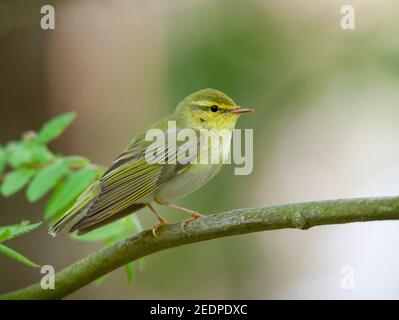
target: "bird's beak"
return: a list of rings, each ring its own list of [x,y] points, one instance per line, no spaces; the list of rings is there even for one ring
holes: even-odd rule
[[[243,113],[246,113],[251,112],[256,110],[251,108],[246,108],[238,107],[238,108],[231,111],[232,114],[237,114],[239,115]]]

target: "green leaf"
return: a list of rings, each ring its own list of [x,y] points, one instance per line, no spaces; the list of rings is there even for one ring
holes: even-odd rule
[[[107,168],[103,166],[98,165],[96,166],[97,168],[97,176],[96,174],[97,179],[100,179],[103,175],[106,172]]]
[[[11,235],[12,235],[10,230],[8,229],[6,229],[1,232],[0,233],[0,243],[5,241],[9,239],[10,239]]]
[[[51,153],[47,147],[43,145],[37,144],[33,141],[26,141],[25,144],[30,145],[31,151],[31,163],[39,163],[39,164],[48,162],[54,159],[55,158],[53,154]]]
[[[130,222],[132,225],[132,230],[134,230],[136,232],[140,232],[144,230],[144,229],[140,221],[140,220],[137,215],[131,215],[131,216],[126,218],[128,224]]]
[[[40,222],[33,224],[29,224],[29,221],[25,220],[20,223],[15,225],[4,226],[0,227],[0,234],[1,234],[8,230],[11,234],[9,238],[6,240],[9,240],[24,234],[32,231],[39,227],[42,223]]]
[[[147,265],[147,257],[143,257],[139,259],[138,262],[138,266],[140,271],[144,271]]]
[[[124,239],[135,233],[144,230],[140,222],[138,217],[136,215],[132,215],[121,220],[118,220],[114,222],[92,231],[86,234],[77,236],[74,232],[70,237],[75,240],[92,241],[102,241],[108,245],[120,240]]]
[[[98,286],[100,285],[106,280],[107,276],[108,275],[103,275],[105,276],[102,276],[98,278],[95,280],[95,284]]]
[[[48,221],[49,225],[53,225],[74,205],[77,200],[78,197],[75,197],[66,205],[58,210],[48,218]],[[54,192],[59,189],[56,186],[56,190],[55,188]],[[45,217],[47,220],[46,216],[45,214]]]
[[[31,231],[37,228],[41,223],[41,222],[34,224],[29,224],[29,221],[22,221],[21,223],[14,225],[0,227],[0,248],[0,252],[29,266],[34,267],[38,267],[38,265],[34,263],[27,258],[20,254],[14,250],[6,246],[1,244],[1,242],[14,238],[23,234]]]
[[[19,169],[12,172],[8,173],[5,177],[0,189],[1,192],[3,196],[7,197],[17,192],[25,186],[29,181],[36,171],[33,169]]]
[[[0,253],[4,254],[10,257],[11,258],[23,263],[29,266],[34,267],[39,267],[39,265],[33,262],[16,251],[2,244],[0,244]]]
[[[14,168],[18,168],[24,165],[33,164],[38,164],[47,162],[54,159],[54,155],[49,151],[47,147],[39,144],[34,141],[28,140],[24,140],[20,142],[12,142],[7,145],[6,150],[6,154],[9,165]]]
[[[95,179],[96,175],[96,170],[92,168],[85,168],[78,171],[72,172],[67,176],[66,180],[59,184],[54,191],[49,200],[45,212],[45,219],[49,218],[67,205],[81,194]]]
[[[7,162],[6,153],[4,148],[2,147],[0,147],[0,173],[3,172],[6,166]]]
[[[68,173],[68,167],[63,161],[58,161],[46,167],[45,167],[39,171],[30,184],[27,190],[27,197],[30,202],[35,202],[45,194],[56,185],[58,181]]]
[[[71,235],[72,238],[76,240],[91,241],[102,241],[107,242],[107,244],[114,242],[115,238],[117,238],[123,233],[124,227],[121,220],[119,220],[114,222],[97,229],[94,230],[86,234],[78,236],[75,233]]]
[[[90,162],[87,158],[79,156],[69,156],[63,158],[64,163],[68,165],[69,166],[80,167],[84,167],[90,164]]]
[[[129,263],[124,266],[125,272],[129,283],[131,284],[133,281],[135,277],[136,273],[136,263],[134,261]]]
[[[46,123],[39,132],[35,140],[42,144],[46,144],[55,139],[66,129],[71,122],[75,119],[76,115],[75,113],[65,113],[54,118]]]
[[[22,143],[23,142],[12,142],[7,145],[6,150],[7,157],[9,165],[14,168],[15,168],[19,167],[30,162],[32,157],[31,155],[31,151],[27,145]]]

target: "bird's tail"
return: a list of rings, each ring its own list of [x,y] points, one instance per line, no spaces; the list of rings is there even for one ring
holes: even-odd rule
[[[100,190],[100,186],[98,181],[96,181],[83,192],[72,207],[63,215],[63,217],[50,227],[48,232],[50,236],[54,237],[71,221],[85,214],[87,210],[90,206],[92,202],[96,199],[98,195]]]

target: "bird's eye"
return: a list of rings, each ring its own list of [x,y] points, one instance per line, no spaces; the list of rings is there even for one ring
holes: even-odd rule
[[[218,107],[217,105],[212,105],[210,108],[211,111],[213,112],[217,112],[219,108]]]

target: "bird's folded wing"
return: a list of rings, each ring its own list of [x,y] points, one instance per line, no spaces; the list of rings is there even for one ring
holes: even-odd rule
[[[186,169],[188,163],[184,164],[174,161],[168,161],[167,157],[173,154],[178,157],[180,153],[185,151],[189,146],[184,149],[174,148],[178,150],[172,150],[164,145],[164,152],[160,152],[154,162],[149,163],[145,155],[147,151],[138,146],[128,150],[116,159],[111,167],[105,172],[100,181],[101,192],[89,209],[84,217],[76,224],[75,229],[84,226],[96,224],[112,215],[128,208],[156,190],[165,183]]]

